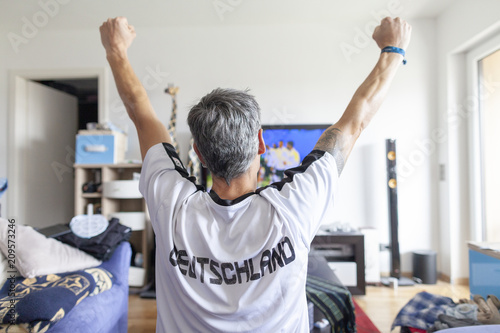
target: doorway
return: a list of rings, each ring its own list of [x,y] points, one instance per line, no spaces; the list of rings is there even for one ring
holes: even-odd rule
[[[98,123],[98,78],[76,78],[74,79],[45,80],[35,81],[41,84],[66,93],[70,95],[75,96],[78,100],[78,123],[77,130],[86,129],[86,123]]]
[[[12,72],[10,79],[11,87],[9,115],[8,150],[8,166],[9,190],[7,198],[7,214],[21,223],[35,227],[43,227],[61,223],[68,223],[74,214],[74,186],[73,171],[75,139],[78,129],[85,128],[87,122],[103,122],[107,120],[107,71],[103,69],[69,69],[67,70],[22,71]]]

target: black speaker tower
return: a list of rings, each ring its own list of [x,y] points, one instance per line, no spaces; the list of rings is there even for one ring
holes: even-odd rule
[[[398,185],[397,181],[396,158],[396,139],[386,139],[386,154],[387,176],[388,204],[390,229],[390,244],[388,247],[391,253],[391,269],[389,278],[382,278],[381,280],[384,285],[390,285],[390,279],[391,278],[398,280],[398,285],[405,286],[414,285],[414,282],[410,279],[401,276],[401,265],[398,234],[398,226],[399,222],[398,215],[398,208],[397,191]]]

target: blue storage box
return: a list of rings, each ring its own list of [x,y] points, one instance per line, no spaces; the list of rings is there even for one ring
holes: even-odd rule
[[[97,130],[87,131],[89,130],[81,130],[76,137],[76,149],[75,164],[115,164],[124,162],[125,158],[126,139],[127,139],[126,135],[120,132]]]

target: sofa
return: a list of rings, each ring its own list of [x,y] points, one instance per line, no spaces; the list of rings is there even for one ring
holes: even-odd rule
[[[496,333],[500,332],[500,325],[482,325],[478,326],[472,326],[455,328],[451,328],[438,331],[440,333],[474,333],[478,332],[485,333]]]
[[[329,267],[328,262],[322,255],[311,251],[309,255],[308,262],[306,289],[306,293],[309,304],[310,333],[332,332],[332,326],[335,327],[335,331],[348,332],[352,332],[356,331],[354,307],[352,296],[348,290],[340,281],[333,271]],[[328,319],[328,323],[321,327],[312,326],[313,324],[324,319]]]
[[[19,224],[13,219],[8,220],[0,218],[0,332],[34,332],[85,333],[89,332],[116,333],[128,332],[128,282],[132,251],[130,243],[119,239],[113,244],[113,248],[106,251],[108,260],[102,261],[87,253],[50,237],[31,227]]]
[[[131,247],[129,242],[123,242],[117,247],[110,260],[102,263],[99,267],[104,268],[116,277],[112,288],[100,294],[85,298],[81,303],[77,305],[60,321],[48,330],[49,333],[86,333],[90,332],[101,333],[126,333],[128,324],[128,279],[131,256]]]

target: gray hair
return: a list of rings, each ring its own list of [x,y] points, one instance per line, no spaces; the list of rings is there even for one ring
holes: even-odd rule
[[[232,179],[239,177],[247,171],[258,152],[258,132],[261,127],[260,118],[260,108],[253,96],[249,94],[248,90],[242,91],[231,89],[217,88],[202,98],[199,103],[192,107],[188,116],[188,124],[199,151],[203,158],[208,169],[217,177],[224,178],[228,186]]]

